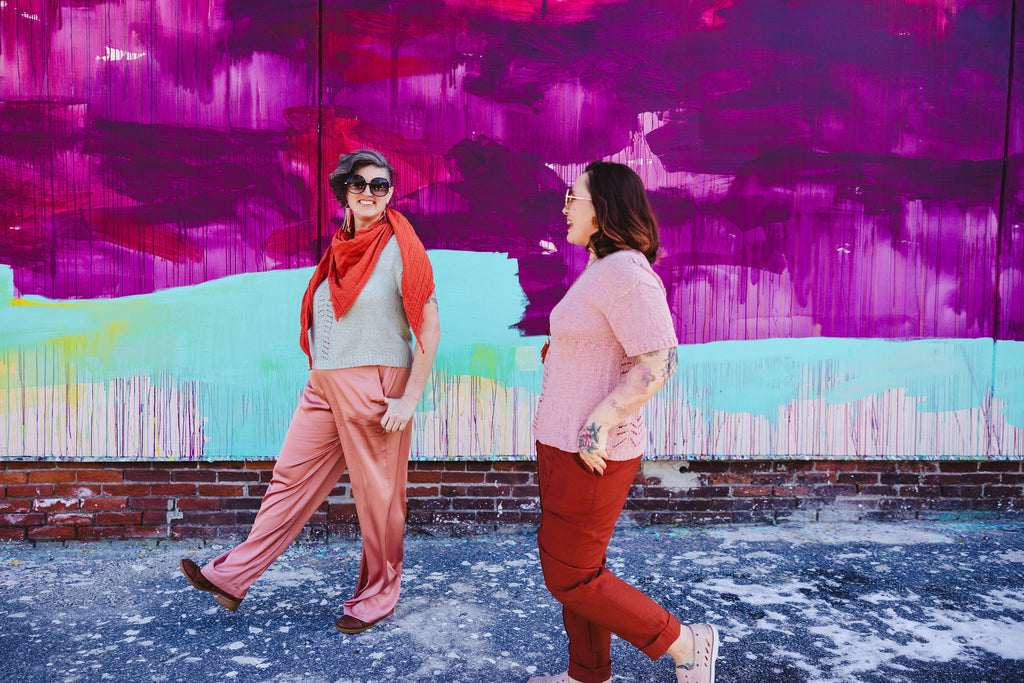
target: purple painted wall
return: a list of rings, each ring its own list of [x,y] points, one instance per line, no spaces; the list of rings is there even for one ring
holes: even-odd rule
[[[431,248],[506,252],[519,261],[519,281],[529,300],[520,330],[543,333],[548,311],[581,267],[578,258],[545,248],[564,237],[560,201],[566,182],[590,159],[611,158],[634,164],[650,187],[663,226],[666,257],[660,262],[683,343],[773,337],[987,337],[1024,341],[1024,143],[1022,139],[1022,9],[1016,8],[1016,44],[1011,48],[1013,0],[605,2],[332,2],[286,3],[250,1],[69,2],[6,0],[0,11],[0,262],[13,267],[17,292],[57,298],[115,297],[198,283],[232,274],[311,265],[332,229],[333,202],[323,189],[324,173],[340,152],[361,145],[379,148],[396,160],[402,204]]]
[[[1020,340],[1024,335],[1024,7],[1017,3],[1015,17],[1012,81],[1008,107],[1004,179],[1001,192],[1002,204],[1000,227],[1000,252],[998,278],[998,298],[999,302],[997,338]]]

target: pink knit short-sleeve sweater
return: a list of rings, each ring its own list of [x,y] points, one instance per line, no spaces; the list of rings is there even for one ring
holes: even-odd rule
[[[550,345],[546,356],[541,393],[533,421],[535,440],[567,452],[576,452],[578,434],[592,410],[608,396],[629,370],[636,365],[638,355],[676,346],[678,342],[667,303],[664,285],[643,255],[635,250],[622,250],[592,262],[550,313]],[[609,460],[629,460],[643,455],[647,442],[647,431],[642,409],[631,415],[610,434],[608,456]]]

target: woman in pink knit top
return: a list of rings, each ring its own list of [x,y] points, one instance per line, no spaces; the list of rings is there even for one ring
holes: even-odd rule
[[[613,632],[655,660],[668,653],[675,662],[678,683],[713,683],[719,640],[717,629],[709,624],[683,625],[662,607],[605,568],[605,551],[640,464],[648,436],[641,407],[672,376],[677,364],[677,341],[663,283],[651,267],[660,245],[657,225],[640,178],[625,165],[594,161],[566,194],[567,241],[590,251],[589,265],[550,314],[551,342],[546,354],[542,390],[534,420],[542,516],[537,543],[546,585],[563,606],[563,620],[569,640],[569,667],[562,675],[531,678],[529,683],[603,683],[611,677],[610,636]]]

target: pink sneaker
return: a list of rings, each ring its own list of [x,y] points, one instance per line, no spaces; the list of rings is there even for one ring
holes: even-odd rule
[[[688,665],[682,664],[676,666],[677,683],[715,683],[715,663],[718,655],[719,645],[719,633],[715,626],[707,624],[683,625],[690,629],[694,644],[694,662]]]

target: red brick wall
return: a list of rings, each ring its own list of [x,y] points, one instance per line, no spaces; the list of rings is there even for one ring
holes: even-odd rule
[[[624,514],[630,522],[641,524],[686,524],[740,522],[949,519],[1018,517],[1024,507],[1024,472],[1021,461],[786,461],[646,461],[636,480]],[[74,463],[0,461],[0,540],[87,540],[109,538],[225,537],[246,534],[270,480],[273,462]],[[461,534],[487,532],[511,526],[535,524],[539,519],[535,465],[531,462],[448,462],[413,462],[410,467],[409,529],[432,534]],[[305,539],[322,540],[357,533],[356,517],[346,478],[341,481],[305,528]]]

